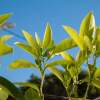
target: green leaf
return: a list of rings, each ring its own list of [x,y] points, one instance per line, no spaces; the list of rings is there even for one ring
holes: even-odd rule
[[[5,42],[13,37],[11,36],[13,35],[3,35],[5,36],[1,36],[0,39],[1,42]]]
[[[21,86],[28,87],[32,88],[38,92],[39,92],[39,86],[38,88],[37,84],[29,82],[17,82],[14,84]]]
[[[8,45],[7,45],[2,42],[0,42],[0,56],[2,56],[13,52],[13,48]]]
[[[60,82],[63,82],[64,76],[63,77],[63,72],[56,68],[57,67],[51,66],[47,68],[49,69],[48,70],[53,74],[59,79],[62,81]]]
[[[5,13],[7,14],[0,15],[0,26],[6,22],[12,14],[10,13]]]
[[[37,33],[35,33],[35,38],[37,43],[41,48],[41,42],[40,38]]]
[[[61,43],[57,44],[55,47],[53,52],[55,53],[53,54],[59,53],[66,50],[71,49],[77,46],[75,42],[71,39],[69,38],[67,38],[63,40],[62,39]]]
[[[47,23],[47,24],[44,36],[42,46],[44,47],[42,48],[47,48],[52,40],[52,31],[50,25],[50,24]]]
[[[63,58],[68,62],[71,64],[73,64],[75,60],[74,59],[71,55],[66,52],[62,52],[60,53]]]
[[[57,60],[50,63],[46,65],[46,68],[49,67],[60,65],[60,66],[64,66],[64,67],[68,65],[68,62],[65,60],[59,59],[61,60]]]
[[[96,87],[100,89],[100,68],[97,68],[95,72],[93,77],[92,84]]]
[[[1,85],[0,88],[0,100],[7,100],[9,94],[5,89],[4,91],[4,87],[3,89]]]
[[[80,36],[84,37],[84,35],[87,35],[91,41],[93,37],[93,33],[95,30],[95,20],[94,16],[92,12],[88,13],[88,14],[83,20],[80,27]]]
[[[84,50],[84,42],[83,38],[80,37],[76,31],[77,30],[75,30],[68,26],[63,26],[64,29],[70,36],[80,48],[82,50]]]
[[[17,100],[24,100],[24,98],[20,90],[16,87],[15,86],[15,85],[8,80],[1,76],[0,77],[0,85],[4,86],[16,99]]]
[[[23,34],[29,44],[35,51],[36,52],[37,52],[38,57],[40,54],[40,49],[36,41],[32,36],[32,35],[25,31],[23,31]]]
[[[42,100],[38,93],[34,90],[35,89],[30,88],[25,92],[25,94],[24,98],[25,96],[25,100]]]
[[[36,57],[37,55],[37,53],[35,49],[30,46],[20,42],[15,42],[16,45],[24,50],[29,53]]]
[[[96,30],[96,35],[95,39],[96,47],[96,55],[97,57],[100,56],[100,44],[99,46],[100,42],[100,27],[97,27]]]
[[[35,66],[35,64],[33,64],[30,62],[24,59],[19,59],[14,61],[10,64],[10,68],[16,69],[19,68],[34,68]]]

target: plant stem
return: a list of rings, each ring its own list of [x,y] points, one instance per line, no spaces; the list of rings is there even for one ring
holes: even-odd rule
[[[86,99],[88,94],[89,86],[89,82],[87,86],[87,87],[84,98]]]
[[[43,71],[43,74],[41,76],[41,82],[40,89],[40,93],[42,100],[44,100],[43,87],[45,75]]]

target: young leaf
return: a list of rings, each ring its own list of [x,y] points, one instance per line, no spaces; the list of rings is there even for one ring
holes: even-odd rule
[[[62,52],[60,53],[63,58],[68,62],[71,64],[75,63],[74,62],[74,58],[66,52]]]
[[[39,51],[40,49],[36,41],[32,36],[32,35],[25,31],[23,31],[23,34],[31,47],[37,52],[39,52],[37,54],[39,55],[40,52]]]
[[[8,95],[7,91],[3,90],[5,89],[0,86],[0,100],[7,100],[9,93]]]
[[[92,12],[88,13],[88,14],[83,20],[80,27],[80,36],[84,37],[84,35],[87,35],[91,41],[93,37],[92,37],[95,30],[95,20],[94,16]]]
[[[96,47],[96,55],[97,57],[100,56],[100,44],[99,46],[100,42],[100,27],[97,27],[96,30],[96,35],[95,39]]]
[[[39,86],[38,88],[37,84],[29,82],[18,82],[14,84],[21,86],[28,87],[32,88],[38,92],[39,92]]]
[[[0,39],[1,42],[5,42],[13,37],[11,36],[13,35],[3,35],[5,36],[1,36]]]
[[[56,54],[62,52],[66,50],[71,49],[77,46],[75,42],[70,38],[67,38],[63,40],[62,39],[61,43],[60,43],[56,45],[55,46],[53,53]]]
[[[35,33],[35,38],[37,43],[41,48],[41,42],[40,38],[37,33]]]
[[[80,48],[82,50],[84,50],[84,40],[81,38],[80,38],[78,34],[75,30],[68,26],[63,26],[64,29],[70,36]]]
[[[64,67],[68,65],[68,62],[65,60],[59,59],[61,60],[57,60],[50,63],[46,65],[46,67],[57,66],[57,65],[64,66]]]
[[[64,73],[60,71],[60,70],[53,66],[49,66],[51,67],[48,67],[48,70],[52,73],[58,78],[62,81],[60,82],[63,82],[63,77],[64,79],[63,74]]]
[[[52,40],[52,31],[50,25],[50,24],[47,23],[47,24],[44,36],[42,46],[44,47],[42,48],[47,48]]]
[[[35,66],[35,64],[33,64],[30,62],[24,59],[19,59],[14,61],[10,64],[10,68],[16,69],[19,68],[34,68]]]
[[[24,98],[25,96],[25,100],[42,100],[38,93],[34,90],[35,89],[30,88],[25,92],[25,94]]]
[[[0,56],[2,56],[13,52],[13,48],[8,45],[7,45],[2,42],[0,42]]]
[[[0,26],[6,22],[12,14],[10,13],[5,13],[7,14],[0,15]]]
[[[25,100],[20,90],[16,87],[15,86],[15,85],[8,80],[1,76],[0,77],[0,85],[4,86],[16,99],[17,100]]]
[[[100,89],[100,68],[97,68],[94,74],[92,84],[96,87]]]
[[[37,51],[33,48],[30,46],[20,42],[15,42],[16,45],[24,50],[29,53],[36,57],[37,55],[38,57]]]

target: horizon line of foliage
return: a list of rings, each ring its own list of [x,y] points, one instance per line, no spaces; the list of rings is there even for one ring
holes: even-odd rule
[[[97,61],[96,60],[100,55],[100,27],[96,26],[95,20],[94,16],[92,12],[89,12],[86,16],[82,21],[79,32],[76,31],[76,30],[69,26],[65,25],[63,25],[64,30],[68,33],[69,37],[66,38],[59,43],[57,44],[54,43],[54,40],[52,36],[52,31],[51,27],[49,23],[47,23],[46,28],[44,34],[43,40],[41,40],[37,33],[35,33],[35,37],[31,36],[33,35],[24,30],[22,32],[27,42],[28,43],[16,42],[14,44],[33,56],[35,62],[34,63],[22,58],[15,60],[9,65],[11,69],[26,68],[35,68],[40,72],[41,76],[41,83],[39,87],[37,84],[25,82],[21,82],[19,83],[13,84],[4,78],[0,76],[0,91],[7,91],[5,100],[7,100],[6,99],[8,95],[12,95],[14,97],[18,100],[32,100],[33,97],[36,100],[44,100],[43,86],[44,84],[45,76],[45,72],[47,69],[57,77],[62,83],[66,90],[66,95],[68,95],[69,100],[71,100],[71,96],[78,97],[77,88],[78,85],[87,82],[87,87],[84,96],[81,100],[86,100],[88,96],[88,92],[89,88],[91,85],[96,87],[100,89],[100,67],[96,66]],[[7,35],[5,36],[0,37],[0,56],[10,53],[14,50],[9,46],[5,44],[6,41],[12,37],[13,36]],[[88,76],[82,79],[80,81],[78,77],[82,70],[82,64],[86,64]],[[0,28],[2,29],[5,23],[11,15],[11,14],[8,13],[0,16]],[[24,97],[15,85],[28,87],[30,87],[25,93]],[[74,57],[66,51],[77,47],[79,50],[77,53],[76,57]],[[55,60],[51,62],[49,60],[56,56],[61,56],[62,58],[58,60]],[[57,67],[60,66],[64,69],[63,72]],[[93,58],[93,62],[89,64],[89,59],[90,59]],[[70,85],[71,81],[74,82],[72,86]],[[3,85],[6,81],[8,84]],[[5,90],[2,89],[5,88]]]

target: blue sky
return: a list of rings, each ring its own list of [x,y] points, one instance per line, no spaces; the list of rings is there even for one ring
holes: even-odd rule
[[[21,31],[24,29],[25,30],[29,32],[34,35],[35,31],[36,33],[37,31],[41,38],[42,39],[44,32],[47,21],[48,22],[50,23],[53,31],[53,36],[55,40],[55,43],[57,43],[68,36],[65,32],[62,27],[62,25],[69,25],[76,29],[78,32],[80,24],[85,15],[90,11],[92,11],[94,14],[96,19],[96,23],[98,27],[100,24],[100,0],[0,0],[0,14],[6,13],[9,12],[13,13],[13,15],[9,20],[9,22],[13,22],[16,23],[16,28],[11,30],[17,34],[22,35]],[[33,73],[39,76],[39,73],[36,71],[38,70],[29,69],[25,69],[21,70],[21,69],[16,70],[12,70],[8,68],[8,65],[14,60],[20,58],[24,58],[34,62],[34,59],[28,54],[13,44],[16,41],[24,41],[13,36],[13,39],[7,43],[14,47],[14,53],[3,57],[0,57],[0,63],[2,64],[0,67],[0,75],[1,75],[7,78],[12,81],[24,81],[30,78],[30,75]],[[1,33],[3,35],[7,33],[0,31],[0,35]],[[76,54],[74,53],[76,52],[72,51],[72,55]]]

